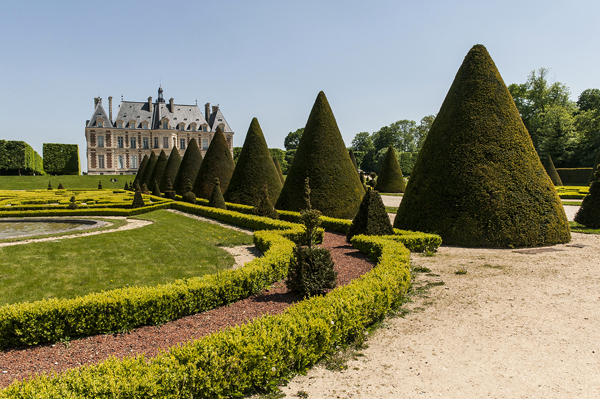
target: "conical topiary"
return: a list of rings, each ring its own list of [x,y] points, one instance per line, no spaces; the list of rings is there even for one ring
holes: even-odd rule
[[[402,173],[402,171],[397,158],[393,147],[389,145],[389,147],[383,161],[377,180],[375,188],[378,191],[384,193],[403,193],[406,189],[406,185]]]
[[[304,200],[301,195],[306,177],[310,178],[312,194],[311,199],[313,206],[327,216],[338,218],[354,218],[364,194],[364,190],[349,155],[324,92],[320,92],[312,109],[282,190],[276,204],[276,209],[281,210],[299,211],[305,207]]]
[[[184,193],[182,196],[182,200],[189,203],[194,204],[196,203],[196,196],[193,192],[192,189],[193,187],[191,182],[189,178],[184,186]]]
[[[226,204],[220,187],[220,182],[218,178],[214,178],[214,183],[213,190],[207,206],[215,208],[223,209],[227,210]]]
[[[159,184],[160,191],[166,193],[168,189],[167,185],[167,181],[171,181],[171,190],[173,189],[172,184],[175,180],[179,168],[181,163],[181,157],[176,147],[174,146],[170,154],[164,171]]]
[[[142,183],[141,180],[145,169],[148,162],[149,157],[146,153],[143,158],[137,171],[136,176],[133,182],[133,186],[135,187],[136,183],[139,183],[140,187]]]
[[[588,228],[593,228],[595,229],[600,228],[600,165],[597,165],[595,175],[589,190],[589,192],[583,200],[580,208],[575,216],[574,221]]]
[[[277,158],[278,157],[272,157],[273,161],[274,164],[277,170],[282,186],[285,180],[281,169],[280,164]]]
[[[165,194],[165,198],[173,199],[174,200],[176,196],[176,192],[173,189],[173,187],[170,179],[167,180],[166,189],[164,193]]]
[[[140,189],[143,194],[150,194],[150,191],[149,191],[147,186],[146,183],[143,183],[141,187],[141,189]]]
[[[369,189],[365,194],[360,205],[358,212],[351,225],[347,233],[347,240],[349,243],[353,236],[361,234],[370,235],[393,235],[394,233],[390,220],[380,195],[377,191]]]
[[[51,181],[49,181],[48,185],[47,190],[53,190],[51,183]]]
[[[168,162],[168,158],[164,150],[161,150],[160,154],[157,159],[155,166],[149,181],[149,187],[154,193],[154,187],[156,183],[158,189],[160,193],[159,183],[162,178]]]
[[[155,179],[153,182],[153,187],[154,187],[152,191],[152,195],[159,197],[161,197],[161,193],[159,189],[159,185],[157,181]]]
[[[261,195],[259,198],[258,202],[254,208],[253,207],[253,212],[255,215],[268,217],[274,219],[279,219],[279,215],[272,204],[269,197],[269,192],[268,187],[265,183],[261,191]]]
[[[352,149],[349,150],[349,155],[354,166],[358,173],[358,167],[356,159],[354,153]]]
[[[477,45],[470,50],[462,64],[420,151],[394,222],[396,228],[440,234],[445,244],[473,247],[518,247],[556,244],[570,241],[570,229],[562,204],[554,187],[538,157],[512,98],[485,46]]]
[[[221,190],[223,194],[227,189],[235,167],[231,153],[226,139],[220,127],[219,126],[205,154],[205,156],[195,181],[193,190],[197,197],[209,199],[212,193],[215,178],[219,178]]]
[[[70,210],[78,209],[78,204],[76,202],[75,196],[73,196],[70,198],[70,202],[68,206],[67,205],[67,209],[72,209]]]
[[[63,187],[62,183],[59,183],[59,185],[57,189],[64,189],[64,185]]]
[[[103,189],[102,183],[100,180],[98,184],[98,188],[99,190]]]
[[[563,184],[560,177],[557,172],[550,155],[548,154],[545,159],[544,163],[543,164],[546,171],[552,182],[555,186],[563,186]]]
[[[129,186],[128,182],[126,181],[124,186],[124,190],[128,191],[130,189]]]
[[[135,208],[144,207],[145,205],[142,195],[141,191],[140,190],[136,190],[134,196],[133,202],[132,204],[132,208]]]
[[[589,186],[595,179],[595,173],[598,169],[598,165],[600,164],[600,151],[597,155],[597,156],[593,165],[592,172],[591,172],[588,184]]]
[[[177,194],[182,195],[185,193],[184,187],[188,179],[193,183],[195,180],[203,160],[200,150],[195,139],[191,139],[185,152],[175,179],[173,185]]]
[[[151,186],[151,178],[158,160],[158,159],[154,151],[151,151],[149,158],[142,177],[141,178],[140,183],[143,187],[144,183],[149,189]]]
[[[227,188],[224,193],[224,197],[227,202],[249,205],[253,206],[258,202],[262,195],[263,188],[266,184],[269,193],[269,197],[276,201],[281,191],[282,185],[281,179],[273,160],[257,118],[253,118],[250,124],[241,152]],[[206,159],[208,160],[210,150],[210,146],[206,154]],[[205,160],[207,169],[209,166]]]

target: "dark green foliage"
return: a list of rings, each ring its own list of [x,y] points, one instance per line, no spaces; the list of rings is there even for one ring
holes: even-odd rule
[[[227,209],[220,186],[220,182],[218,178],[216,178],[215,177],[213,190],[208,204],[209,207],[224,209],[226,210]]]
[[[485,47],[477,44],[470,50],[458,72],[420,152],[394,223],[395,228],[440,234],[445,244],[473,247],[518,247],[556,244],[570,241],[569,225],[559,197],[540,161],[512,98]]]
[[[137,191],[137,184],[141,185],[141,179],[148,163],[149,158],[147,154],[145,154],[138,168],[135,179],[134,178],[133,184]]]
[[[600,228],[600,165],[597,165],[595,174],[595,178],[590,187],[589,192],[583,200],[580,208],[575,216],[574,221],[588,228]]]
[[[253,213],[259,216],[263,216],[268,217],[272,219],[279,219],[279,214],[275,209],[269,197],[269,193],[267,185],[265,184],[261,192],[262,193],[259,199],[257,205],[253,209]]]
[[[589,167],[585,168],[555,168],[564,186],[586,186],[590,184],[590,175],[593,169],[594,168]]]
[[[226,192],[233,174],[235,167],[231,153],[225,137],[219,126],[205,154],[205,158],[201,166],[195,181],[193,190],[197,197],[209,199],[212,193],[215,178],[219,179],[222,193]],[[240,163],[243,155],[240,153]]]
[[[98,184],[98,188],[100,191],[103,187],[102,188],[102,183],[100,180]]]
[[[354,166],[358,173],[358,166],[356,158],[354,153],[352,149],[349,150],[349,155],[352,162]]]
[[[385,193],[402,193],[406,190],[406,186],[399,163],[394,150],[390,145],[383,161],[382,166],[377,179],[376,190]]]
[[[158,159],[154,151],[151,151],[149,159],[145,169],[143,175],[140,180],[140,183],[143,187],[144,183],[147,187],[150,187],[152,182],[151,178],[154,172],[155,167],[157,163]]]
[[[274,165],[275,165],[277,171],[282,184],[282,187],[285,180],[277,157],[272,157]]]
[[[130,187],[127,181],[126,181],[124,186],[124,190],[128,191],[129,189],[130,191]]]
[[[76,202],[75,196],[73,196],[70,198],[70,202],[67,208],[70,209],[75,210],[73,209],[78,209],[78,204]]]
[[[288,163],[286,159],[287,159],[287,152],[278,148],[270,148],[269,150],[271,154],[272,157],[276,158],[280,168],[283,175],[287,174],[290,165]]]
[[[63,183],[59,183],[58,189],[65,189],[63,185],[61,184]]]
[[[150,194],[150,191],[149,191],[147,186],[146,183],[143,183],[141,187],[141,192],[144,194]]]
[[[79,153],[77,144],[67,144],[45,143],[43,145],[43,155],[44,169],[48,174],[65,175],[77,175],[81,174]]]
[[[182,195],[185,193],[184,186],[188,180],[194,182],[199,172],[203,159],[199,148],[195,139],[191,139],[186,150],[183,157],[173,184],[177,194]]]
[[[373,235],[393,235],[394,233],[390,220],[380,195],[376,190],[368,190],[365,194],[359,208],[358,212],[349,229],[347,235],[347,241],[350,242],[351,238],[358,234]]]
[[[134,181],[134,188],[133,186],[134,191],[141,191],[141,188],[139,182]]]
[[[276,204],[276,209],[296,211],[304,208],[304,200],[297,194],[302,192],[305,178],[310,176],[313,206],[327,216],[338,218],[353,218],[356,214],[360,202],[364,194],[364,190],[349,155],[324,92],[320,92],[312,109],[282,190]]]
[[[161,150],[160,154],[157,159],[155,166],[149,181],[149,187],[154,193],[155,184],[160,193],[160,188],[159,183],[161,180],[167,165],[168,159],[164,150]]]
[[[375,188],[377,184],[377,179],[375,178],[373,178],[371,179],[365,184],[372,188]]]
[[[588,185],[592,185],[590,184],[594,181],[595,175],[596,170],[598,170],[598,166],[600,163],[600,153],[599,151],[595,159],[594,165],[590,174]]]
[[[132,206],[132,208],[137,208],[144,207],[145,205],[142,195],[141,191],[140,190],[136,190],[133,201]]]
[[[43,162],[42,158],[33,148],[23,141],[14,141],[0,140],[0,174],[10,175],[33,174],[44,174]]]
[[[188,178],[183,187],[183,190],[184,194],[193,190],[193,186],[191,180],[189,179]]]
[[[167,192],[167,181],[171,181],[171,189],[173,189],[172,184],[175,180],[179,168],[181,163],[181,157],[176,147],[174,146],[170,154],[162,176],[159,182],[159,187],[161,192]]]
[[[50,190],[52,190],[53,189],[51,183],[51,181],[49,181],[47,189]]]
[[[279,196],[283,184],[266,142],[257,118],[252,118],[240,155],[230,178],[229,185],[224,192],[224,199],[229,202],[255,206],[261,197],[262,188],[266,185],[269,192],[269,196],[275,202]],[[228,162],[225,152],[229,152],[227,148],[219,151],[224,154],[213,161],[213,153],[209,147],[203,167],[203,174],[199,179],[204,179],[204,174],[226,174]],[[218,159],[222,164],[220,172],[208,162],[210,154],[212,163]]]
[[[361,170],[359,176],[360,180],[362,184],[365,184],[366,181],[364,171]]]
[[[159,189],[159,185],[157,181],[155,179],[153,182],[153,187],[154,187],[152,191],[152,195],[159,197],[161,197],[161,193]]]
[[[562,186],[563,184],[557,172],[553,162],[551,156],[548,154],[545,159],[545,161],[543,164],[546,171],[552,182],[555,186]]]
[[[173,199],[174,200],[176,196],[176,192],[173,189],[173,187],[170,179],[167,179],[166,185],[166,189],[164,193],[165,194],[165,198]]]
[[[304,297],[308,297],[325,294],[328,289],[333,289],[336,285],[337,273],[334,269],[334,263],[331,257],[330,251],[325,248],[319,247],[305,247],[297,246],[294,251],[296,262],[291,263],[286,282],[286,286],[291,290],[299,293]]]
[[[189,191],[185,193],[184,193],[182,197],[182,200],[189,203],[194,204],[196,203],[196,195],[192,192],[194,191]]]

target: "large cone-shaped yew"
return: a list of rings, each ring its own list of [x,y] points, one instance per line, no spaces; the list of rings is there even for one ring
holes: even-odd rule
[[[153,193],[155,189],[155,181],[158,185],[161,180],[167,165],[168,159],[164,150],[161,150],[160,154],[157,159],[154,169],[151,176],[149,180],[149,185],[148,187]],[[158,188],[160,192],[160,184]]]
[[[141,186],[142,182],[141,181],[149,159],[149,157],[146,153],[143,158],[140,164],[132,185],[131,189],[133,190],[137,182]]]
[[[253,206],[257,205],[261,197],[263,186],[267,186],[269,197],[273,202],[277,200],[282,187],[282,183],[257,118],[253,118],[251,122],[238,160],[224,195],[225,201]]]
[[[320,91],[312,109],[282,190],[276,205],[276,209],[298,211],[307,208],[303,194],[306,176],[310,178],[311,200],[312,207],[319,210],[326,216],[350,219],[355,216],[362,199],[364,192],[361,182],[348,153],[330,106],[324,93]]]
[[[513,100],[494,63],[484,46],[476,45],[467,54],[431,128],[411,174],[407,189],[396,215],[394,227],[404,229],[441,234],[444,244],[474,247],[525,247],[570,242],[570,228],[558,194],[537,155],[529,135],[522,122]]]
[[[181,163],[181,157],[176,147],[174,146],[168,158],[166,166],[159,184],[160,191],[163,193],[168,190],[168,182],[170,179],[171,185],[175,181],[179,167]]]
[[[182,195],[187,192],[185,188],[189,181],[194,182],[196,178],[203,160],[200,150],[194,137],[190,141],[182,159],[174,182],[173,187],[177,194]]]
[[[158,159],[154,151],[151,151],[149,159],[142,176],[140,181],[140,185],[147,184],[145,185],[149,188],[151,187],[150,180],[154,171]]]
[[[216,177],[220,182],[220,187],[222,192],[226,191],[233,173],[235,166],[227,141],[222,130],[218,127],[206,153],[194,184],[193,190],[197,197],[208,199],[211,197]]]
[[[546,171],[551,180],[555,186],[563,186],[563,184],[561,179],[557,172],[554,164],[550,155],[548,153],[543,164]]]
[[[382,193],[405,193],[406,187],[400,166],[393,147],[389,146],[388,150],[385,156],[377,179],[376,190]]]

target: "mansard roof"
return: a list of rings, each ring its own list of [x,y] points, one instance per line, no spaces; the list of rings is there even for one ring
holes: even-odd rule
[[[233,131],[228,124],[220,110],[218,106],[213,108],[214,109],[209,118],[209,124],[211,128],[211,132],[216,132],[217,127],[220,125],[224,133],[230,133]]]
[[[98,127],[98,119],[102,119],[103,123],[103,127],[111,128],[113,125],[103,107],[100,101],[98,103],[92,116],[88,122],[86,127]]]
[[[155,114],[156,120],[156,127],[159,127],[160,123],[163,118],[167,118],[172,129],[183,122],[185,124],[184,129],[188,130],[191,124],[195,123],[197,127],[207,123],[202,113],[197,105],[173,104],[172,110],[169,103],[161,102],[155,105],[157,108],[157,113]]]

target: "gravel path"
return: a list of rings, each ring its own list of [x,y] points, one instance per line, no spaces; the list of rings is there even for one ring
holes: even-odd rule
[[[227,306],[190,316],[158,326],[148,326],[135,329],[129,333],[92,336],[68,342],[5,350],[0,352],[0,387],[4,387],[16,380],[20,380],[35,374],[54,371],[59,372],[82,365],[97,363],[111,356],[121,358],[143,353],[148,357],[156,356],[159,351],[206,335],[230,326],[242,323],[265,314],[278,314],[299,300],[298,296],[289,292],[283,282],[279,282],[263,292],[259,294]],[[344,285],[370,270],[373,265],[365,256],[346,243],[344,235],[326,232],[323,246],[331,249],[338,277],[338,285]]]

